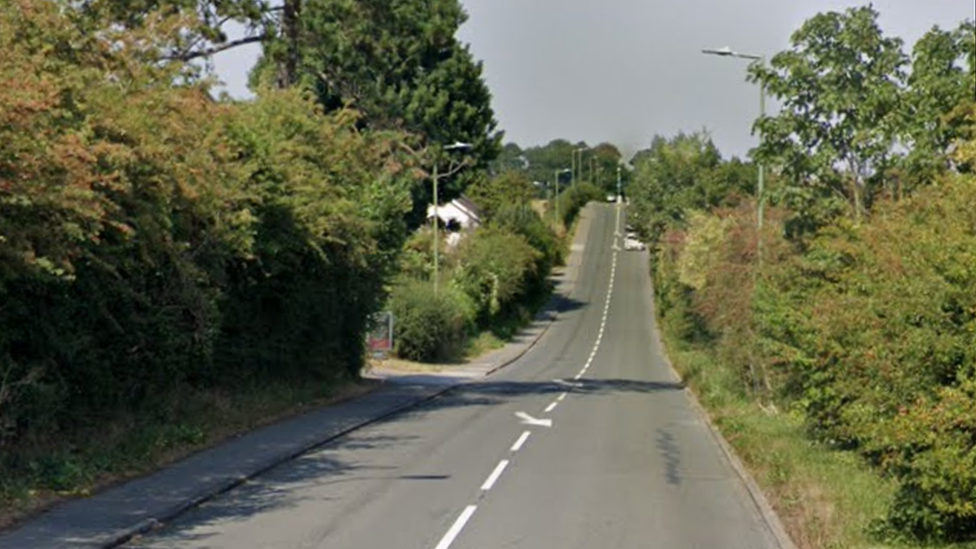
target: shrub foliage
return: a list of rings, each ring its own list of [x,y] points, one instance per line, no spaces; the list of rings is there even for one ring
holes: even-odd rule
[[[161,60],[161,52],[179,38],[183,20],[150,15],[153,23],[133,31],[90,32],[57,3],[16,0],[0,5],[0,99],[0,445],[6,458],[40,438],[51,440],[138,409],[149,409],[185,388],[223,387],[281,378],[328,380],[358,376],[365,323],[383,299],[383,285],[405,233],[402,220],[409,207],[409,181],[394,153],[395,135],[359,131],[352,112],[324,113],[298,90],[264,91],[249,105],[214,101],[192,67]]]

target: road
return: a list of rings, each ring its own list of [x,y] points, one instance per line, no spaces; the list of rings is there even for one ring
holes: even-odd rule
[[[507,368],[479,382],[465,384],[420,407],[362,429],[276,469],[188,513],[153,534],[130,543],[134,547],[485,549],[516,547],[539,549],[592,548],[749,548],[779,547],[740,477],[734,471],[708,427],[668,368],[656,338],[646,252],[619,250],[622,209],[603,204],[594,211],[573,292],[561,305],[558,319],[532,350]]]

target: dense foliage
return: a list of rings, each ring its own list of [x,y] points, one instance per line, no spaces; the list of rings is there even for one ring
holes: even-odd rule
[[[877,21],[879,15],[870,5],[841,12],[822,13],[812,18],[793,34],[791,48],[772,57],[769,68],[758,63],[751,68],[752,79],[764,87],[784,105],[779,113],[757,122],[763,136],[757,156],[780,167],[784,177],[783,199],[794,213],[789,229],[791,233],[813,231],[843,214],[858,220],[882,197],[903,196],[917,187],[929,184],[952,168],[951,145],[958,140],[965,125],[955,108],[976,96],[972,59],[976,33],[972,19],[950,33],[935,27],[915,44],[910,72],[908,56],[902,51],[902,40],[884,35]]]
[[[497,160],[490,164],[490,168],[493,173],[515,172],[538,184],[545,184],[550,191],[554,192],[554,182],[557,178],[565,184],[568,181],[586,181],[598,187],[605,193],[616,193],[618,172],[625,187],[629,179],[629,171],[621,168],[622,155],[615,145],[606,142],[591,146],[584,142],[572,143],[564,139],[555,139],[544,145],[522,149],[517,143],[508,143],[503,147]]]
[[[672,140],[656,135],[648,149],[639,153],[635,167],[634,182],[629,190],[632,206],[630,216],[644,231],[651,242],[658,242],[668,228],[682,223],[688,210],[696,209],[705,210],[733,202],[753,191],[755,184],[754,169],[736,159],[724,163],[718,150],[705,134],[678,134]]]
[[[474,146],[466,154],[474,167],[483,167],[498,155],[501,140],[491,106],[491,96],[482,76],[483,66],[454,35],[467,17],[458,0],[303,0],[301,7],[297,44],[291,44],[287,34],[272,42],[254,75],[257,80],[272,80],[278,77],[283,50],[295,47],[295,81],[314,91],[319,102],[328,110],[351,106],[363,114],[362,125],[369,128],[404,130],[421,139],[421,147],[445,145],[459,141]]]
[[[366,321],[381,303],[383,286],[405,233],[402,219],[410,206],[411,179],[394,151],[400,136],[359,132],[355,113],[326,114],[298,90],[264,91],[250,104],[215,103],[191,67],[159,60],[170,42],[182,40],[183,18],[146,15],[155,22],[132,31],[110,26],[100,33],[87,32],[92,20],[78,20],[65,5],[17,0],[0,5],[0,79],[11,84],[0,88],[0,441],[6,460],[35,443],[78,435],[118,415],[152,407],[186,389],[231,386],[287,377],[324,381],[358,377]]]
[[[652,264],[658,308],[666,331],[684,342],[706,349],[732,372],[739,393],[756,399],[767,412],[782,409],[803,417],[810,436],[838,450],[854,452],[898,484],[898,493],[877,521],[879,534],[918,540],[973,540],[976,536],[976,338],[976,181],[972,169],[976,160],[976,71],[971,20],[950,33],[935,28],[916,44],[910,74],[900,41],[882,35],[871,7],[815,16],[793,36],[794,48],[773,58],[771,68],[755,66],[752,74],[783,100],[783,111],[758,123],[763,132],[758,156],[773,167],[772,199],[762,234],[757,233],[751,167],[724,161],[701,135],[659,139],[637,157],[631,219],[656,245]]]
[[[572,225],[579,215],[582,209],[588,202],[603,200],[605,195],[602,190],[591,184],[587,183],[583,183],[569,188],[561,194],[558,200],[558,210],[561,223],[566,226]]]
[[[553,267],[561,262],[563,246],[554,230],[531,206],[532,186],[522,173],[507,171],[493,177],[480,180],[470,188],[471,196],[482,209],[482,226],[461,232],[453,245],[447,245],[445,237],[439,244],[447,275],[442,280],[441,294],[435,297],[431,291],[432,235],[428,230],[418,231],[406,244],[401,260],[402,281],[392,291],[390,308],[403,311],[409,305],[419,307],[419,312],[397,316],[397,353],[402,357],[428,361],[440,361],[459,358],[457,339],[487,330],[504,340],[530,318],[533,311],[550,293],[548,278]],[[442,346],[425,332],[425,323],[436,322],[439,330],[450,334],[450,344]],[[415,291],[427,297],[427,301],[408,294]],[[582,205],[574,202],[576,212]]]
[[[395,319],[396,332],[394,351],[399,357],[414,361],[433,362],[456,359],[462,354],[467,339],[475,329],[476,306],[467,295],[458,289],[450,286],[440,289],[436,294],[430,281],[404,276],[392,290],[388,306]]]
[[[846,448],[855,448],[902,482],[902,490],[891,510],[892,525],[913,533],[960,539],[976,535],[976,388],[973,383],[976,366],[976,238],[976,179],[961,177],[896,204],[881,204],[873,221],[860,227],[835,227],[820,234],[807,253],[775,266],[763,294],[758,319],[769,360],[779,370],[785,389],[807,416],[810,428],[819,437]]]

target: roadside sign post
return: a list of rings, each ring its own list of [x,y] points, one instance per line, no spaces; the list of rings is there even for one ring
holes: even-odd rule
[[[381,360],[387,358],[388,354],[392,352],[394,341],[394,317],[392,313],[388,311],[376,313],[373,317],[373,326],[368,336],[368,344],[370,352],[374,358]]]

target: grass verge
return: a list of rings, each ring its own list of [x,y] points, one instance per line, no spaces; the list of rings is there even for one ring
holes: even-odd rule
[[[376,382],[366,380],[329,385],[277,383],[241,389],[231,393],[220,391],[195,391],[178,394],[152,410],[141,414],[118,418],[88,432],[77,432],[69,438],[37,442],[31,449],[14,454],[0,454],[0,530],[8,529],[19,522],[64,500],[89,495],[122,482],[150,473],[199,451],[246,432],[311,410],[365,394],[379,386]]]
[[[881,477],[855,454],[836,450],[813,441],[806,436],[801,417],[792,413],[775,411],[758,403],[742,394],[732,373],[706,348],[691,346],[668,334],[664,326],[663,337],[672,364],[692,390],[770,501],[792,539],[800,549],[937,549],[976,549],[976,544],[922,545],[897,544],[880,540],[872,532],[894,502],[895,483]]]

